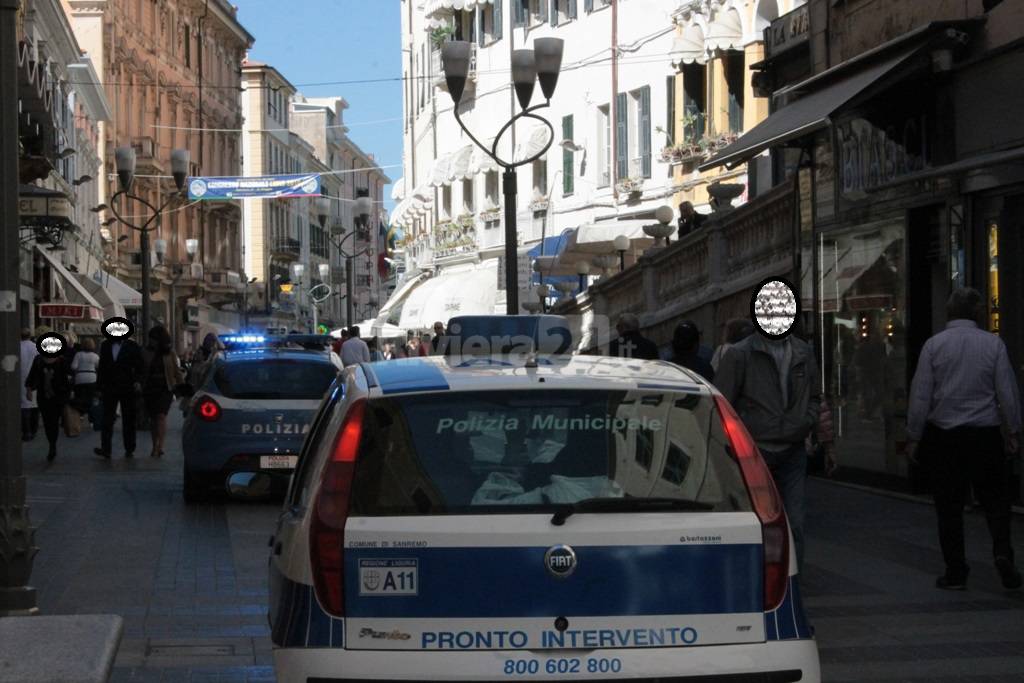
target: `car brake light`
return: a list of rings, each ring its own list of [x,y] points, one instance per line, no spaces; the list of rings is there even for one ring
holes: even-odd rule
[[[348,514],[353,476],[361,438],[366,405],[364,399],[359,399],[351,406],[337,437],[330,459],[324,467],[321,482],[313,508],[310,530],[310,557],[316,595],[324,610],[336,617],[342,617],[344,613],[344,589],[343,566],[344,530]]]
[[[755,511],[762,525],[764,564],[764,610],[769,611],[778,607],[784,599],[788,584],[789,566],[789,535],[783,502],[768,468],[761,456],[753,439],[732,407],[724,397],[717,395],[716,399],[724,430],[731,444],[736,456]]]
[[[208,422],[213,422],[220,419],[222,411],[218,403],[212,397],[205,396],[196,404],[195,413],[202,419]]]

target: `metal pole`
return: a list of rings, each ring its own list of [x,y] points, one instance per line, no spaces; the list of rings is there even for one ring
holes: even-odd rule
[[[318,319],[317,302],[313,301],[311,296],[312,320],[312,328],[311,332],[315,334],[317,333],[318,323]]]
[[[353,260],[353,256],[346,256],[346,328],[351,327],[353,323],[353,273],[352,275]]]
[[[142,335],[141,338],[143,346],[147,342],[150,323],[151,296],[150,289],[150,258],[149,237],[148,230],[144,228],[141,232],[140,242],[141,256],[142,304],[142,319],[140,327]]]
[[[514,167],[507,166],[503,174],[503,179],[505,231],[505,265],[506,311],[508,315],[515,315],[519,314],[518,289],[518,248],[516,216],[517,186],[517,178]]]
[[[179,276],[174,276],[170,284],[169,321],[172,338],[172,347],[177,354],[180,346],[177,334],[176,305],[176,284]]]
[[[0,363],[0,401],[7,407],[0,412],[0,433],[5,435],[0,453],[0,617],[38,613],[35,589],[28,586],[34,556],[38,549],[34,542],[34,529],[30,524],[28,508],[25,504],[26,480],[23,474],[22,443],[15,435],[20,433],[21,379],[19,329],[20,250],[17,226],[19,218],[18,211],[18,76],[17,39],[15,19],[20,0],[0,0],[0,92],[5,93],[0,99],[0,224],[4,228],[0,233]]]

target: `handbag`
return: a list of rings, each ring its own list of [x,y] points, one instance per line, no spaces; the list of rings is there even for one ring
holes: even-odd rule
[[[65,435],[68,437],[75,437],[79,435],[81,431],[81,415],[71,404],[65,404],[63,411],[63,422]]]

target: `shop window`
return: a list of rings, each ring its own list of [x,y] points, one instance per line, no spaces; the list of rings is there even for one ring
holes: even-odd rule
[[[896,475],[906,474],[906,460],[904,456],[908,384],[906,329],[906,270],[904,262],[904,229],[902,221],[819,236],[818,251],[820,256],[818,289],[823,361],[822,371],[836,424],[838,459],[854,468]]]

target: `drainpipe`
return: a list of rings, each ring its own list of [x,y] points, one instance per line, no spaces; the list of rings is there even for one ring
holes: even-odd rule
[[[617,174],[618,122],[617,102],[618,86],[618,0],[611,0],[611,20],[612,24],[611,41],[611,78],[612,92],[609,105],[612,137],[611,164],[610,173],[613,197],[617,204],[619,198],[616,184],[619,179]]]

